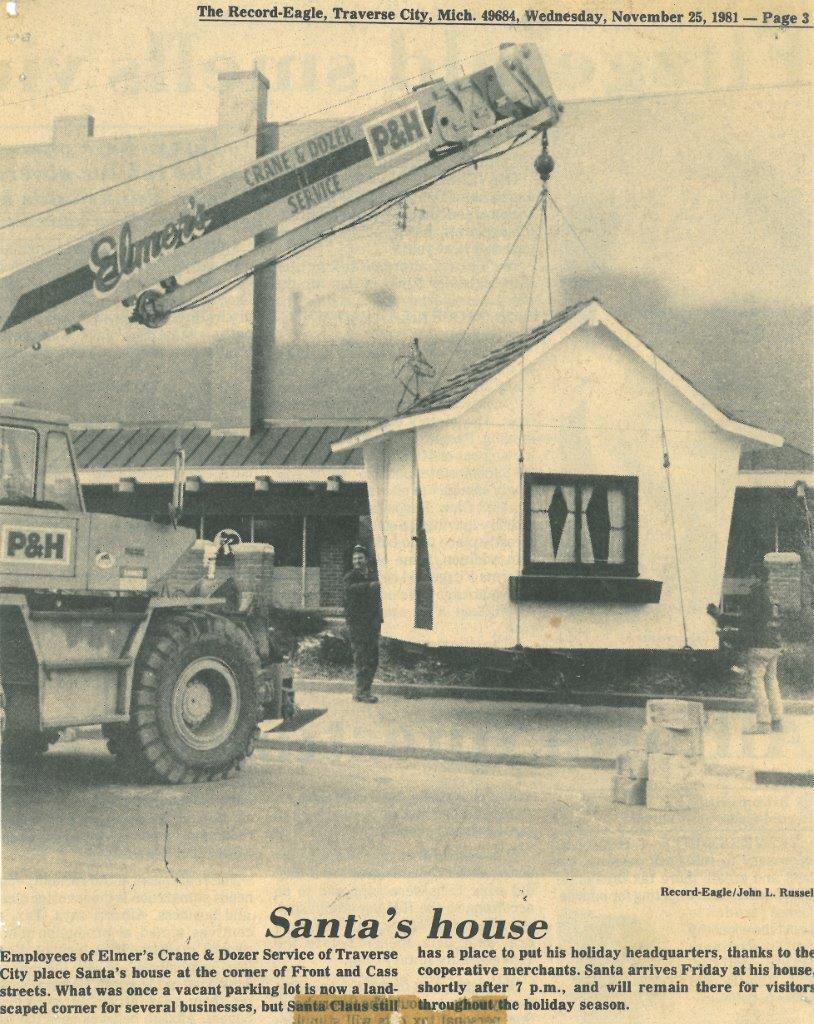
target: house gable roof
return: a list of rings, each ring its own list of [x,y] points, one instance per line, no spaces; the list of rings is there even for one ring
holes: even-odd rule
[[[384,435],[452,419],[505,383],[521,370],[521,357],[531,364],[587,323],[601,324],[632,351],[653,367],[654,371],[716,425],[726,431],[774,447],[782,445],[782,437],[732,418],[703,395],[686,379],[608,312],[597,299],[593,298],[570,307],[526,334],[515,338],[468,367],[418,401],[406,412],[352,437],[345,438],[331,446],[334,452],[343,452]]]
[[[471,394],[484,383],[490,380],[511,364],[523,354],[553,334],[557,329],[596,300],[587,300],[568,307],[555,317],[537,326],[527,334],[516,337],[464,369],[425,396],[419,399],[403,414],[402,418],[424,412],[450,408]]]

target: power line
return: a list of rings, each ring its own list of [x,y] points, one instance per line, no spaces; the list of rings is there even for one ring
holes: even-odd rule
[[[253,132],[126,179],[0,225],[0,230],[8,229],[150,177],[250,140],[264,137],[267,132],[289,126],[383,92],[425,76],[493,51],[493,46],[402,79],[285,121],[267,124]],[[624,95],[611,97],[581,98],[564,101],[567,106],[608,103],[700,95],[708,95],[782,89],[810,88],[814,82],[799,82],[762,86],[754,86]],[[204,188],[216,178],[199,186]]]
[[[323,240],[372,220],[401,203],[406,199],[467,168],[496,159],[536,138],[538,131],[532,131],[519,136],[501,150],[450,168],[444,171],[436,177],[382,203],[346,223],[321,233],[314,238],[295,246],[280,256],[258,265],[231,280],[219,285],[211,291],[173,310],[173,314],[199,308],[230,292],[258,271],[283,262],[309,249]],[[463,335],[458,343],[463,342]]]
[[[359,101],[408,83],[422,77],[475,58],[495,49],[491,47],[469,55],[391,83],[283,122],[274,122],[260,127],[253,132],[142,173],[127,179],[79,196],[1,225],[0,230],[4,230],[27,222],[136,182],[253,139],[264,138],[267,132],[290,126],[299,122]],[[205,187],[218,179],[212,179],[199,187]]]
[[[764,85],[724,87],[688,90],[656,92],[644,94],[623,94],[605,97],[587,97],[563,100],[563,104],[568,107],[579,105],[610,103],[694,96],[730,94],[781,90],[786,89],[809,88],[814,87],[814,82],[803,81],[787,83],[776,83]]]
[[[325,239],[373,219],[410,197],[463,170],[498,158],[511,151],[528,143],[539,134],[539,130],[529,130],[514,139],[500,150],[449,168],[433,179],[416,186],[347,222],[324,232],[275,258],[260,264],[204,294],[171,311],[172,315],[200,308],[231,292],[258,271],[283,262],[307,250]],[[459,339],[451,356],[450,361],[462,342],[531,218],[538,203],[538,199],[508,252],[463,334]],[[449,365],[449,359],[443,370],[442,376]],[[34,349],[38,350],[42,347],[38,342]],[[15,355],[21,355],[25,349]]]

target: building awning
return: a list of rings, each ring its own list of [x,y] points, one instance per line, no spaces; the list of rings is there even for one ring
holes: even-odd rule
[[[164,484],[173,482],[176,449],[184,449],[187,475],[198,476],[203,482],[229,484],[251,483],[261,476],[278,483],[307,483],[325,481],[333,475],[347,482],[365,482],[361,455],[351,452],[336,454],[331,451],[333,444],[366,428],[370,424],[315,421],[287,422],[268,421],[248,434],[228,434],[204,424],[154,424],[128,425],[118,424],[74,425],[72,429],[74,449],[83,486],[114,485],[123,477],[141,484]]]

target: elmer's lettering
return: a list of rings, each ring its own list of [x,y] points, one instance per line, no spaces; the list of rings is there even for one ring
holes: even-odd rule
[[[189,198],[189,212],[183,213],[174,221],[140,239],[133,241],[130,222],[123,223],[117,238],[107,235],[96,240],[91,249],[89,264],[94,274],[93,288],[96,293],[102,295],[115,289],[121,281],[168,252],[204,235],[210,222],[205,206]]]

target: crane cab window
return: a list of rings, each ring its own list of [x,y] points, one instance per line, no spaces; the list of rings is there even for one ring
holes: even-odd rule
[[[76,477],[67,437],[64,433],[50,431],[47,438],[45,468],[44,501],[67,511],[81,511],[81,505]]]
[[[30,505],[35,497],[36,471],[37,434],[34,430],[18,427],[0,426],[0,505]]]

